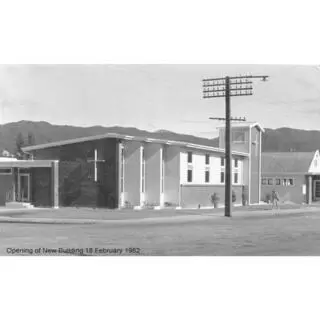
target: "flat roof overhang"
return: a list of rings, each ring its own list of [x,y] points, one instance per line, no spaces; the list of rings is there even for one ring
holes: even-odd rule
[[[0,168],[45,168],[52,167],[52,164],[56,162],[60,162],[57,160],[14,160],[12,161],[0,161]]]
[[[33,146],[23,147],[22,150],[24,152],[30,152],[49,148],[58,147],[80,143],[87,142],[104,139],[113,138],[121,140],[134,141],[150,143],[156,143],[175,146],[185,147],[199,150],[203,150],[208,151],[224,154],[225,150],[220,148],[204,145],[195,144],[187,142],[171,140],[151,138],[146,137],[134,136],[130,136],[121,134],[113,133],[107,133],[101,135],[85,137],[60,141],[52,142]],[[232,155],[236,155],[245,157],[249,157],[248,153],[236,151],[232,151]]]

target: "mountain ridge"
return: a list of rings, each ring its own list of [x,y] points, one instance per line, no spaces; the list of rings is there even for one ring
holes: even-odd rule
[[[43,121],[36,121],[22,120],[18,122],[8,123],[0,126],[0,150],[6,150],[10,152],[15,152],[16,144],[16,138],[20,132],[25,140],[25,145],[27,145],[27,137],[30,132],[34,135],[35,144],[39,144],[83,137],[103,134],[109,132],[119,132],[127,135],[140,136],[147,136],[153,138],[183,141],[196,144],[201,144],[214,147],[218,147],[218,137],[214,137],[210,139],[187,134],[178,133],[164,129],[160,129],[152,132],[132,127],[111,126],[113,127],[95,126],[86,127],[66,125],[58,125]],[[262,138],[262,151],[269,152],[286,152],[291,151],[308,152],[320,149],[320,131],[314,130],[306,130],[287,127],[283,127],[276,129],[270,129],[266,128]]]

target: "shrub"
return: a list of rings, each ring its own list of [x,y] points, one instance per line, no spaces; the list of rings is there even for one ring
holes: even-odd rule
[[[217,207],[220,200],[220,197],[218,193],[213,193],[215,194],[211,195],[211,201],[214,205],[214,207]]]
[[[234,190],[232,190],[232,201],[233,203],[236,202],[236,194]]]
[[[270,203],[271,201],[271,194],[267,193],[269,194],[266,194],[265,198],[265,202]]]

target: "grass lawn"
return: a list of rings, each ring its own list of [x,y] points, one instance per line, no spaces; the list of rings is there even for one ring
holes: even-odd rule
[[[95,224],[91,225],[32,224],[12,223],[0,223],[0,255],[7,255],[7,248],[76,248],[81,249],[90,248],[108,249],[140,248],[141,255],[288,255],[320,255],[320,212],[309,212],[308,213],[296,216],[274,216],[255,218],[248,217],[243,219],[213,218],[208,220],[177,224],[166,223],[147,225],[149,224],[121,225]]]

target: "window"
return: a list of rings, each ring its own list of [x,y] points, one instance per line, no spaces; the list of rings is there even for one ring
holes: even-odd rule
[[[268,185],[273,185],[273,178],[268,178]]]
[[[292,178],[286,178],[282,180],[284,181],[283,182],[282,185],[285,186],[294,186],[294,179]]]
[[[210,164],[210,156],[211,155],[207,154],[205,156],[205,164],[208,165]]]
[[[236,161],[234,163],[234,167],[237,168],[238,168],[238,159],[233,160]]]
[[[262,178],[262,183],[261,181],[262,185],[267,185],[267,179],[266,178]]]
[[[8,175],[12,174],[12,168],[0,168],[0,175]]]
[[[224,172],[221,172],[220,177],[220,182],[223,183],[224,183],[225,179]]]
[[[278,178],[276,180],[276,185],[281,185],[281,180],[282,179]]]
[[[232,132],[232,142],[235,143],[244,143],[245,141],[245,132]]]
[[[209,183],[210,179],[210,172],[211,171],[207,170],[205,172],[205,182],[208,183]]]
[[[283,182],[282,185],[285,186],[294,186],[294,179],[292,178],[286,178],[282,180],[284,181]]]
[[[188,163],[192,163],[192,152],[188,152]]]
[[[187,174],[187,180],[188,182],[192,182],[192,169],[188,169]]]
[[[221,163],[221,167],[224,167],[225,163],[224,165],[224,157],[221,157],[220,159]]]
[[[234,183],[237,184],[238,182],[238,173],[234,173]]]

